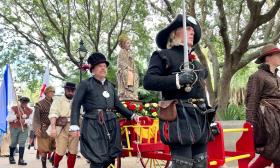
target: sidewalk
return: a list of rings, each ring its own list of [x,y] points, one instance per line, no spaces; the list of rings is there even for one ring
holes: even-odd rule
[[[0,168],[41,168],[41,160],[37,160],[36,157],[36,152],[32,147],[29,151],[26,147],[24,159],[28,163],[27,166],[18,166],[17,164],[13,165],[11,165],[10,166],[8,157],[0,157]],[[142,168],[141,163],[137,161],[137,158],[123,158],[122,161],[122,168]],[[83,157],[79,158],[77,158],[75,166],[75,168],[89,168],[89,165]],[[67,168],[67,160],[65,155],[63,159],[60,163],[60,167],[58,168]],[[47,167],[50,168],[52,167],[50,163],[51,162],[47,162]],[[16,163],[18,160],[18,154],[17,153],[15,157]]]

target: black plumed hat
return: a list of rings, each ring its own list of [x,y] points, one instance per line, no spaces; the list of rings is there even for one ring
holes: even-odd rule
[[[162,49],[166,49],[166,46],[171,32],[180,27],[183,27],[183,16],[182,14],[178,14],[172,22],[166,27],[160,31],[159,32],[156,37],[156,43],[158,47]],[[199,41],[201,37],[201,28],[198,21],[194,18],[191,16],[186,15],[186,24],[187,26],[191,26],[194,30],[194,36],[193,45],[197,44]]]

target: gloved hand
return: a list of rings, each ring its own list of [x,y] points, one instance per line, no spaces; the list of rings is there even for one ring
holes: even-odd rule
[[[184,73],[179,74],[179,84],[181,85],[192,84],[195,80],[195,75],[193,71],[194,70],[188,69],[183,72]]]

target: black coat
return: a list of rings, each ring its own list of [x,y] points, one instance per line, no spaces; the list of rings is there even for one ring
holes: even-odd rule
[[[184,100],[191,98],[195,98],[196,99],[201,98],[206,99],[205,89],[204,84],[204,80],[207,76],[207,72],[205,68],[197,61],[190,62],[190,67],[194,67],[194,69],[197,73],[199,79],[195,83],[192,88],[191,92],[187,92],[182,88],[177,90],[176,83],[176,73],[180,72],[180,70],[183,66],[184,62],[183,52],[183,46],[176,46],[172,48],[154,52],[151,57],[148,69],[146,74],[144,78],[144,88],[148,90],[161,91],[164,100],[178,99],[179,103],[177,107],[178,116],[176,120],[171,122],[160,121],[160,128],[161,140],[165,143],[170,145],[174,144],[179,145],[189,145],[197,143],[201,143],[203,144],[207,143],[208,137],[208,131],[209,125],[206,116],[201,114],[198,110],[194,108],[192,104],[184,104],[179,101]]]
[[[71,125],[79,125],[80,113],[80,109],[82,105],[85,112],[81,129],[81,152],[83,156],[92,162],[97,163],[103,163],[113,158],[117,157],[121,150],[120,127],[116,117],[115,113],[108,111],[104,113],[104,118],[106,122],[106,126],[100,122],[98,112],[94,111],[97,109],[110,109],[114,108],[119,112],[126,117],[130,119],[133,113],[123,106],[123,105],[119,100],[116,91],[114,87],[110,82],[106,80],[103,84],[98,80],[93,77],[88,79],[81,82],[76,91],[75,95],[73,99],[71,113]],[[103,95],[104,91],[108,92],[110,96],[106,99]],[[107,136],[108,131],[111,137]]]

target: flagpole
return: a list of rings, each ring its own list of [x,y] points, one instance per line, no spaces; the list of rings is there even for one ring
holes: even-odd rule
[[[20,113],[19,116],[20,121],[19,119],[19,121],[21,126],[22,132],[24,132],[23,125],[21,121],[22,121],[21,113],[22,114],[24,114],[22,110],[22,109],[19,104],[17,94],[16,96],[15,88],[13,84],[13,82],[12,83],[12,87],[16,101],[17,105],[18,112]],[[12,71],[10,67],[10,64],[9,67],[11,79],[12,82],[13,80],[12,73]]]

